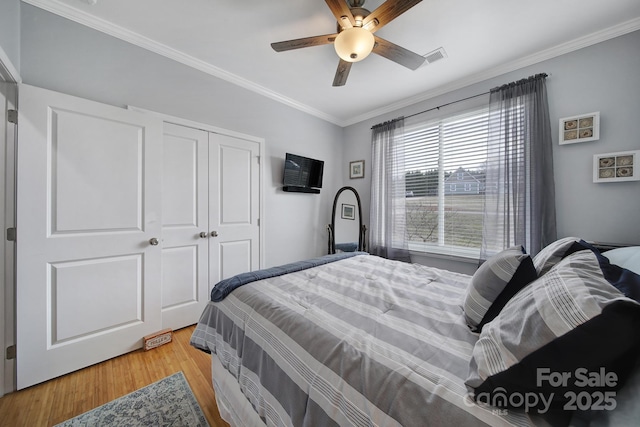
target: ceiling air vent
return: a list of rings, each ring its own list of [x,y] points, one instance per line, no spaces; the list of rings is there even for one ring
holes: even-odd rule
[[[438,61],[447,57],[447,55],[444,49],[444,48],[441,47],[437,49],[422,56],[426,59],[425,64],[425,65],[434,63],[434,62]]]

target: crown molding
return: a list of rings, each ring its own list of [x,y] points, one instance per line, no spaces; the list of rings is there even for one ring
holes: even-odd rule
[[[640,29],[640,18],[636,18],[553,47],[514,61],[477,73],[473,75],[385,106],[347,119],[341,119],[316,109],[198,59],[119,26],[74,8],[57,0],[21,0],[24,2],[145,49],[269,98],[298,110],[339,126],[344,127],[388,113],[447,93],[510,72],[586,47],[635,31]]]
[[[321,119],[340,126],[342,121],[335,117],[290,98],[201,60],[146,37],[140,34],[84,12],[56,0],[21,0],[24,2],[62,17],[145,49],[203,72],[249,90]]]

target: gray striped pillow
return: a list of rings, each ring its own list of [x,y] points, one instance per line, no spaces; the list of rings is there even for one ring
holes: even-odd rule
[[[513,246],[491,257],[479,267],[472,277],[465,296],[463,307],[466,322],[473,332],[481,330],[482,326],[496,316],[509,299],[524,286],[536,278],[535,271],[532,266],[530,258],[522,246]],[[499,307],[492,307],[502,294],[504,300]],[[504,292],[507,287],[514,287],[513,292]],[[488,313],[491,319],[487,318]]]
[[[533,258],[533,262],[539,276],[543,275],[547,272],[562,259],[574,243],[582,240],[581,238],[575,237],[566,237],[557,240],[544,248],[537,254]]]

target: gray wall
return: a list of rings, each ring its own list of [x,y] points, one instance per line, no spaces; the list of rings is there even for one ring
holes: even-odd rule
[[[640,149],[640,138],[635,126],[640,118],[640,32],[629,34],[461,89],[343,129],[221,80],[26,4],[22,4],[21,33],[18,55],[21,75],[25,83],[120,106],[133,105],[264,138],[266,142],[265,189],[266,265],[273,265],[323,254],[326,249],[326,225],[329,221],[333,195],[343,185],[351,185],[358,190],[363,202],[363,213],[367,224],[370,195],[370,129],[372,125],[402,115],[407,115],[486,91],[493,87],[540,72],[549,73],[548,88],[554,143],[558,229],[559,237],[573,235],[605,242],[640,243],[640,228],[637,224],[640,210],[640,182],[597,184],[592,183],[592,158],[594,154],[635,149]],[[282,193],[281,187],[283,155],[288,151],[325,160],[325,185],[320,195]],[[601,112],[601,136],[599,141],[559,146],[557,134],[559,118],[594,111]],[[417,262],[473,273],[474,265],[433,258],[415,257]],[[350,180],[348,176],[348,161],[365,159],[365,178]],[[7,52],[16,47],[15,40],[2,24],[0,44]],[[13,14],[12,3],[1,3]],[[13,20],[1,17],[16,28]]]
[[[13,67],[19,72],[20,70],[20,0],[0,0],[0,46]],[[17,76],[12,77],[17,79]]]
[[[342,184],[337,169],[340,165],[342,131],[339,127],[158,55],[23,3],[21,21],[21,74],[24,83],[118,106],[131,105],[266,139],[266,157],[263,161],[265,184],[265,217],[260,220],[265,229],[265,267],[326,254],[327,226],[330,221],[333,196]],[[281,187],[285,151],[325,161],[324,187],[319,195],[282,192]]]
[[[637,31],[510,73],[348,127],[344,131],[344,160],[370,159],[370,129],[372,125],[404,115],[408,115],[487,91],[494,87],[542,72],[551,74],[547,81],[551,124],[554,137],[554,163],[556,191],[558,237],[577,236],[591,240],[632,244],[640,244],[640,181],[596,184],[592,182],[592,162],[594,154],[640,149],[640,133],[638,129],[640,121],[640,32]],[[559,118],[600,111],[601,127],[600,140],[568,145],[558,145]],[[475,265],[425,257],[415,257],[414,261],[469,273],[474,271]],[[370,182],[368,173],[363,180],[350,180],[362,195],[365,215],[370,201]]]

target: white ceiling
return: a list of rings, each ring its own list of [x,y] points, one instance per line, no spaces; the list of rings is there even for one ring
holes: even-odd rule
[[[48,0],[22,0],[29,3],[148,49],[282,102],[336,124],[344,126],[586,46],[640,29],[640,0],[424,0],[377,32],[378,36],[422,55],[444,47],[446,58],[412,71],[374,54],[353,65],[346,86],[332,87],[338,59],[332,44],[277,53],[270,47],[270,42],[334,33],[336,29],[335,18],[324,1],[320,0]],[[363,6],[372,12],[384,0],[367,0]]]

